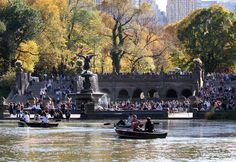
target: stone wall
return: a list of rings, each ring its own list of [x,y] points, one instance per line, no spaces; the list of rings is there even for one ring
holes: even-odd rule
[[[121,75],[115,74],[106,74],[98,75],[99,85],[101,91],[108,94],[113,101],[121,99],[121,94],[125,95],[130,99],[134,99],[142,93],[147,98],[155,98],[152,93],[158,94],[158,97],[166,99],[171,98],[175,98],[188,97],[192,95],[200,89],[200,84],[198,84],[199,76],[194,75],[191,73],[179,74],[169,74],[162,73],[158,74],[119,74]]]

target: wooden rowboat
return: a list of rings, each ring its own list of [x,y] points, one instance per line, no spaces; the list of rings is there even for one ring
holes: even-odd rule
[[[19,121],[18,124],[19,127],[42,127],[43,128],[56,127],[60,124],[58,123],[49,123],[35,122],[27,122],[27,123],[23,121]]]
[[[140,139],[149,139],[162,138],[166,138],[167,134],[167,132],[150,132],[138,131],[134,131],[131,129],[120,129],[119,128],[115,129],[116,132],[119,137],[124,138]]]

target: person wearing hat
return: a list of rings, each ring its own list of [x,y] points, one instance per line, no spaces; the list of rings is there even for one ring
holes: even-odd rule
[[[147,117],[147,120],[145,124],[145,132],[153,132],[154,130],[154,124],[152,122],[150,117]]]
[[[30,122],[30,117],[28,112],[25,112],[24,115],[23,119],[26,123]]]

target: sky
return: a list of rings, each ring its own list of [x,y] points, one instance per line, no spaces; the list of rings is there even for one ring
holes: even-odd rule
[[[167,0],[156,0],[156,1],[158,5],[160,10],[162,11],[166,11],[166,8]]]
[[[156,0],[156,2],[158,5],[160,10],[162,11],[166,11],[166,8],[167,0]],[[227,1],[231,2],[235,2],[236,0],[218,0],[218,2],[227,2]],[[206,1],[208,0],[203,0]]]

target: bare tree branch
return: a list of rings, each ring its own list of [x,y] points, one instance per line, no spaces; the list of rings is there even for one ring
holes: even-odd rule
[[[18,52],[27,53],[31,55],[38,56],[40,54],[38,53],[33,53],[29,51],[25,51],[23,50],[17,49]]]

